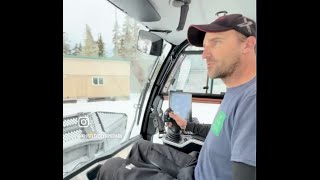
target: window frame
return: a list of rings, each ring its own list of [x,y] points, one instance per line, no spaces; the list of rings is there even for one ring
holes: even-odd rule
[[[92,80],[91,78],[92,82],[91,80],[93,86],[103,86],[104,84],[104,77],[100,76],[92,76]],[[97,79],[97,84],[94,83],[94,79]],[[102,84],[100,84],[100,80],[102,80]]]
[[[213,92],[214,80],[216,79],[211,79],[207,74],[207,80],[205,86],[203,86],[203,88],[205,91],[204,93],[198,92],[193,92],[185,91],[183,92],[188,92],[198,97],[216,97],[221,98],[226,93],[224,92],[220,92],[220,94],[214,93]],[[174,66],[180,66],[178,67],[174,67],[175,71],[170,73],[175,73],[170,75],[171,80],[169,81],[172,81],[174,77],[175,77],[177,72],[179,72],[180,67],[183,62],[187,57],[189,55],[201,55],[203,52],[203,50],[186,50],[191,45],[187,46],[179,56],[177,59],[180,59],[182,55],[182,58],[184,58],[178,61],[181,61]],[[167,81],[166,84],[167,88],[164,88],[163,87],[161,95],[162,93],[164,95],[169,93],[165,91],[170,91],[171,88],[170,87],[174,84],[170,83],[169,85]],[[173,82],[177,80],[175,78]]]

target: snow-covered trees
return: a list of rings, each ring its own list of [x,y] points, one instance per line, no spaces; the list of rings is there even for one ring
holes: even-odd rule
[[[98,56],[99,50],[97,42],[95,42],[91,33],[91,28],[86,23],[85,36],[85,44],[82,51],[82,55],[87,56]]]

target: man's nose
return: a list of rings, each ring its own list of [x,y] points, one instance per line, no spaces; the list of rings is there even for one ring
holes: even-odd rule
[[[209,51],[205,48],[203,51],[202,55],[202,59],[204,59],[204,60],[208,58],[209,56],[210,58],[210,54]]]

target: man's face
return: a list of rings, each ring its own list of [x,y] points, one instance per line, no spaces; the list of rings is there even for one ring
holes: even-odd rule
[[[216,78],[221,78],[223,79],[231,76],[238,66],[240,62],[241,48],[242,43],[238,37],[237,32],[233,30],[228,31],[215,33],[206,33],[203,43],[204,49],[202,56],[203,59],[206,59],[208,72],[208,76],[213,79]]]

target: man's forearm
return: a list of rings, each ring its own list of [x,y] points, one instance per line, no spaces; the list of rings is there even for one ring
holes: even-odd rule
[[[211,127],[211,124],[202,124],[190,122],[187,122],[186,131],[190,131],[205,138],[207,135]]]
[[[232,162],[232,180],[256,180],[256,168],[255,166],[251,166],[244,163],[238,162]]]

